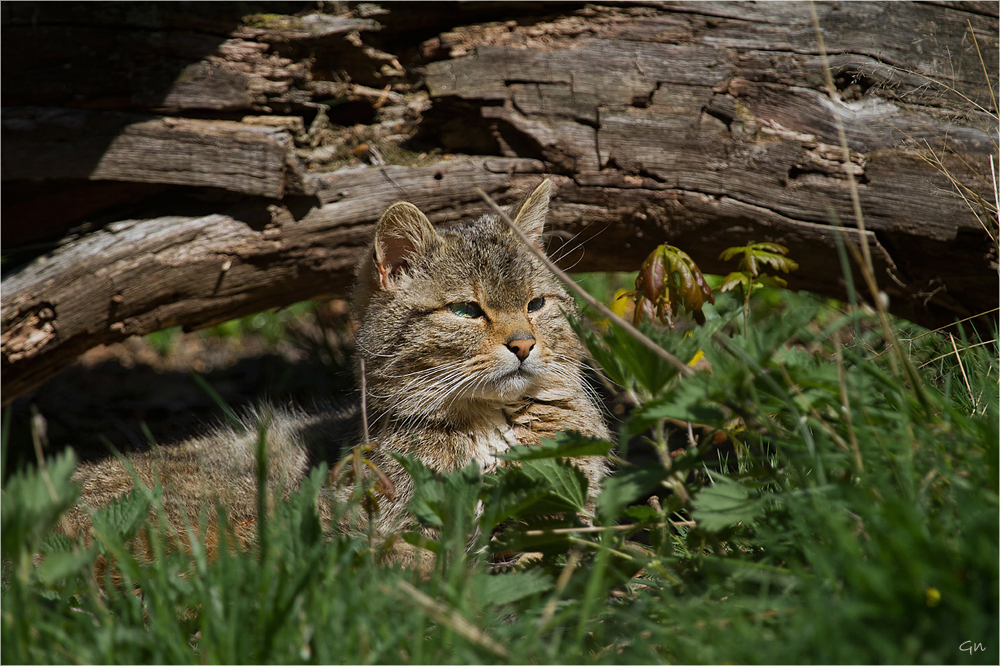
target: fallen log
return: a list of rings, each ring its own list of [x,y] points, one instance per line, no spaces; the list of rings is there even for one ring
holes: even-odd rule
[[[280,199],[286,194],[311,194],[302,188],[302,166],[294,155],[292,138],[285,129],[229,121],[145,116],[130,114],[59,109],[20,108],[3,113],[3,180],[76,179],[213,187],[244,194]]]
[[[930,327],[995,310],[998,290],[996,209],[987,175],[997,144],[997,11],[994,3],[853,3],[816,5],[838,94],[829,99],[808,5],[720,3],[600,5],[471,3],[464,5],[368,5],[333,16],[307,8],[302,16],[249,15],[216,17],[204,6],[193,14],[126,15],[113,6],[73,6],[71,22],[38,4],[32,24],[19,7],[4,10],[5,100],[3,158],[5,237],[25,219],[54,230],[85,222],[84,231],[58,239],[37,258],[4,271],[2,315],[2,383],[5,402],[36,385],[90,346],[178,324],[194,328],[302,299],[346,294],[354,261],[382,209],[397,199],[412,200],[439,223],[482,212],[475,186],[508,202],[549,174],[556,185],[551,217],[556,239],[575,238],[561,253],[575,270],[634,270],[654,245],[667,242],[684,248],[706,272],[729,272],[718,256],[725,247],[766,240],[786,244],[802,268],[790,277],[790,287],[846,298],[836,240],[842,233],[873,248],[877,278],[893,312]],[[143,75],[123,78],[119,65],[81,77],[82,100],[73,95],[73,80],[57,69],[66,29],[92,43],[106,33]],[[15,72],[8,83],[9,47],[32,36],[53,46],[34,72]],[[836,121],[844,128],[868,232],[857,232]],[[88,130],[55,134],[54,119],[77,119]],[[173,79],[155,64],[169,50]],[[69,196],[46,197],[45,182]],[[98,129],[115,118],[119,129]],[[160,34],[144,44],[137,34]]]

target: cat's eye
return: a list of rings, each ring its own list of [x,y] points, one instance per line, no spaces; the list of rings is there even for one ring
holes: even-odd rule
[[[527,311],[530,313],[535,312],[539,310],[544,306],[545,302],[544,297],[538,297],[529,301],[527,307]]]
[[[467,318],[479,318],[484,316],[484,313],[481,307],[475,302],[460,302],[451,304],[447,307],[455,314]]]

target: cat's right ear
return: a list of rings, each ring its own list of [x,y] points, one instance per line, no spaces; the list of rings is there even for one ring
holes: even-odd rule
[[[511,216],[516,226],[533,242],[538,244],[544,228],[549,205],[552,187],[550,179],[545,179],[536,187],[534,191],[513,209]]]
[[[413,204],[406,202],[397,202],[388,208],[378,222],[374,245],[374,260],[379,282],[382,288],[391,288],[393,279],[406,269],[409,261],[421,254],[436,237],[436,232],[427,217]]]

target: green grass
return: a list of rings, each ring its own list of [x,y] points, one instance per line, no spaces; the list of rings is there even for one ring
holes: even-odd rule
[[[621,468],[602,488],[594,530],[571,517],[586,498],[585,479],[560,458],[607,447],[566,435],[550,447],[519,453],[521,465],[484,479],[473,469],[440,477],[410,462],[417,487],[412,509],[421,523],[440,529],[434,573],[428,577],[379,564],[365,537],[323,536],[315,508],[323,470],[262,525],[261,548],[207,559],[199,547],[189,554],[168,552],[157,520],[141,523],[158,492],[134,493],[95,518],[103,537],[90,549],[50,533],[75,493],[68,479],[74,463],[68,455],[50,460],[45,469],[13,473],[2,491],[2,662],[98,662],[603,663],[674,662],[998,663],[998,408],[996,343],[980,344],[942,334],[897,321],[895,335],[906,342],[903,360],[888,351],[876,319],[806,294],[773,292],[755,295],[747,334],[743,333],[741,298],[722,294],[703,325],[686,336],[646,327],[645,332],[681,359],[702,350],[712,369],[680,380],[673,369],[614,329],[580,332],[610,378],[633,395],[638,405],[620,424],[622,442],[646,440],[662,462]],[[489,573],[489,552],[518,548],[543,554],[513,571]],[[140,563],[129,551],[128,538],[142,528],[161,555],[151,564]],[[95,579],[92,566],[98,555],[114,556],[122,585]],[[699,424],[694,444],[680,423]],[[480,498],[487,508],[477,522],[473,509]],[[507,526],[494,542],[487,537],[500,523]]]
[[[312,301],[303,301],[286,307],[268,310],[244,317],[227,321],[205,329],[198,334],[210,338],[239,338],[246,335],[255,335],[272,344],[287,336],[287,328],[292,321],[316,310],[316,303]],[[182,327],[175,326],[148,334],[145,338],[159,354],[166,355],[172,352],[182,331]]]

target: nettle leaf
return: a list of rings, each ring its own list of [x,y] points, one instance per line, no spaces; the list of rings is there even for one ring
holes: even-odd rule
[[[597,512],[599,522],[604,525],[613,524],[625,507],[639,499],[655,488],[669,475],[669,471],[662,466],[658,465],[652,467],[630,468],[618,471],[615,475],[608,477],[603,483],[603,489],[597,500]]]
[[[444,474],[437,473],[417,460],[398,455],[394,455],[410,475],[414,483],[413,494],[408,508],[422,524],[438,528],[471,524],[482,484],[482,475],[478,465],[471,464],[463,469]]]
[[[53,584],[72,576],[87,569],[95,559],[97,555],[97,549],[91,548],[83,550],[68,552],[57,552],[47,554],[37,570],[37,577],[46,584]]]
[[[555,440],[543,439],[541,444],[537,445],[513,447],[509,452],[498,457],[511,461],[518,461],[586,456],[604,456],[613,448],[613,444],[605,440],[595,439],[586,437],[575,431],[565,431],[559,433]]]
[[[566,529],[579,527],[580,523],[567,514],[545,514],[527,518],[516,523],[504,525],[502,530],[496,533],[490,545],[491,550],[495,552],[540,552],[554,554],[564,554],[570,544],[571,535]]]
[[[611,351],[604,341],[603,337],[592,330],[581,321],[570,318],[569,322],[577,335],[586,345],[590,353],[610,379],[620,386],[628,386],[628,377],[626,369],[616,354]]]
[[[614,327],[606,333],[605,338],[608,346],[618,358],[626,372],[627,383],[622,385],[631,387],[637,384],[650,395],[655,395],[678,374],[676,370],[630,335]],[[672,336],[677,343],[669,347],[665,344],[664,335],[647,325],[640,329],[661,346],[679,356],[686,356],[683,352],[677,353],[681,342],[676,340],[677,336]]]
[[[77,541],[64,534],[56,532],[50,532],[45,537],[40,550],[43,554],[71,552],[77,543]]]
[[[474,576],[471,587],[475,592],[477,599],[485,603],[500,606],[513,603],[528,597],[548,591],[553,587],[553,582],[550,576],[540,569],[530,569],[526,571],[516,571],[500,574],[494,574],[480,573]]]
[[[484,476],[484,485],[480,496],[483,502],[484,511],[480,521],[482,528],[487,531],[510,519],[519,519],[539,513],[539,507],[543,507],[549,490],[540,485],[533,479],[524,474],[520,467],[498,469],[496,473]]]
[[[554,459],[526,460],[521,466],[521,470],[527,477],[544,486],[548,490],[546,499],[551,503],[552,509],[545,512],[553,513],[564,511],[578,512],[583,510],[587,502],[587,494],[588,482],[584,473],[572,464],[566,461]]]
[[[708,531],[718,531],[738,524],[751,522],[762,514],[766,506],[767,500],[759,497],[751,497],[750,491],[743,485],[723,475],[709,472],[715,483],[704,488],[692,501],[692,517],[700,527]]]
[[[495,475],[486,475],[480,496],[484,509],[480,523],[483,529],[489,529],[507,520],[525,520],[534,517],[565,513],[574,516],[585,508],[588,496],[586,476],[574,465],[564,460],[547,458],[536,460],[527,460],[508,468],[500,468]]]
[[[4,483],[0,505],[0,544],[5,555],[14,559],[26,553],[35,551],[63,513],[73,505],[78,494],[78,488],[70,480],[76,465],[75,458],[71,450],[67,451],[48,460],[45,472],[34,469],[19,471]]]
[[[639,524],[646,524],[659,522],[661,518],[661,513],[652,507],[645,505],[628,506],[624,511],[623,514],[632,521]]]
[[[94,512],[92,516],[92,523],[96,531],[106,538],[123,544],[133,538],[147,518],[154,499],[162,495],[162,488],[156,488],[151,492],[147,492],[137,489],[133,489],[115,499],[108,504]]]
[[[686,379],[664,396],[643,405],[633,413],[633,418],[642,423],[651,424],[660,419],[667,418],[717,427],[723,427],[728,419],[726,413],[713,397],[714,376],[703,373],[699,373]]]
[[[442,484],[438,482],[433,471],[428,468],[419,461],[399,455],[393,455],[404,468],[413,480],[414,490],[409,505],[409,509],[421,524],[434,527],[440,527],[443,523],[438,509],[444,498]]]

